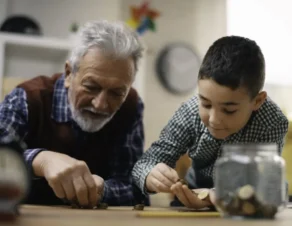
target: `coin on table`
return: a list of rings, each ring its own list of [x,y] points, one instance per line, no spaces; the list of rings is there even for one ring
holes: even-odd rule
[[[108,208],[108,204],[106,203],[100,203],[95,207],[93,208],[96,209],[107,209]]]

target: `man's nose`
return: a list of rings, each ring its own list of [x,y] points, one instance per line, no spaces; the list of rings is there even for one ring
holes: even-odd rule
[[[98,111],[108,112],[107,111],[109,106],[108,104],[108,100],[106,92],[103,91],[101,92],[92,99],[92,104],[94,108]]]

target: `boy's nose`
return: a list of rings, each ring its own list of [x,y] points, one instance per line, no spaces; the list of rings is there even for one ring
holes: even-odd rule
[[[221,119],[220,114],[216,112],[213,110],[211,110],[209,116],[209,124],[210,124],[216,127],[217,126],[221,125]]]

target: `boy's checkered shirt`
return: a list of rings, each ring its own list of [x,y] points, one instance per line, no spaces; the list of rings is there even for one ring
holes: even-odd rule
[[[147,150],[139,161],[135,165],[132,172],[134,181],[140,188],[146,192],[145,187],[145,180],[147,175],[154,166],[159,163],[164,163],[174,168],[175,164],[179,157],[187,152],[189,156],[193,161],[193,166],[197,176],[200,181],[213,181],[213,170],[215,161],[221,156],[223,145],[229,143],[260,142],[270,142],[277,143],[279,148],[279,152],[281,152],[284,144],[284,138],[288,129],[288,121],[277,105],[268,97],[258,111],[253,113],[249,121],[243,129],[224,140],[217,140],[212,137],[208,130],[204,125],[199,116],[199,99],[195,96],[183,104],[175,113],[161,133],[159,139]]]

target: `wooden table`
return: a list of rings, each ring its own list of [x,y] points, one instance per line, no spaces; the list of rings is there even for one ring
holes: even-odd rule
[[[114,226],[129,226],[133,225],[138,226],[161,226],[165,225],[170,226],[192,226],[196,225],[225,226],[243,225],[254,226],[252,225],[261,226],[292,226],[292,209],[286,209],[277,215],[276,220],[234,220],[215,217],[204,218],[200,217],[137,217],[137,211],[132,211],[132,207],[111,207],[106,210],[89,210],[71,209],[67,207],[32,206],[25,205],[20,207],[20,215],[16,221],[11,223],[5,222],[7,223],[0,222],[0,225],[14,225],[37,226],[67,226],[82,225],[107,226],[105,225]],[[178,209],[160,208],[146,207],[143,211],[173,211],[178,212]]]

